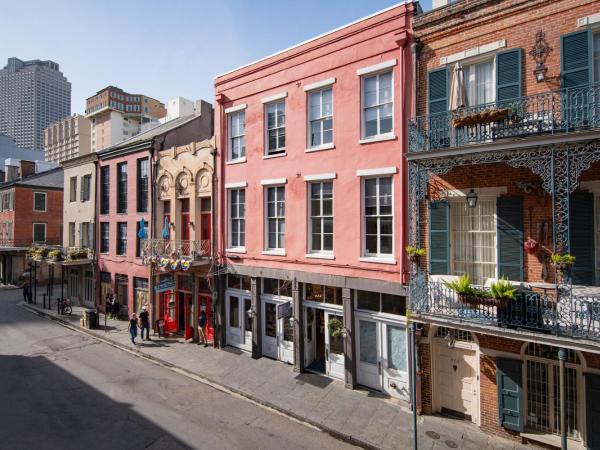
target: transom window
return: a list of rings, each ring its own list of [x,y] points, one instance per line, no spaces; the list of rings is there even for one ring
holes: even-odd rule
[[[285,152],[285,102],[283,101],[271,103],[266,105],[266,129],[267,151],[267,155],[276,154]]]
[[[356,293],[356,305],[357,309],[391,314],[400,315],[406,315],[406,298],[402,296],[367,291],[357,290]]]
[[[251,282],[250,277],[234,274],[227,274],[227,287],[231,289],[239,289],[247,291],[251,291]]]
[[[388,256],[393,254],[393,218],[392,177],[378,177],[376,178],[369,178],[364,180],[364,254],[367,256],[373,256],[384,255]]]
[[[333,182],[318,182],[310,184],[310,247],[310,252],[333,252]]]
[[[245,247],[245,189],[230,189],[230,246],[233,248],[241,248]]]
[[[311,148],[333,143],[333,111],[332,88],[330,87],[321,90],[315,91],[309,93],[309,144]]]
[[[245,111],[240,111],[229,114],[229,151],[228,160],[233,161],[245,157],[246,150],[245,145]]]
[[[263,286],[262,293],[269,294],[279,296],[292,297],[292,281],[288,280],[284,280],[268,278],[262,278]]]
[[[469,208],[464,198],[451,199],[450,206],[451,253],[451,275],[460,275],[468,273],[473,283],[483,285],[488,278],[494,278],[497,272],[496,255],[496,198],[479,198],[475,208]]]
[[[305,286],[305,299],[311,301],[322,303],[327,303],[341,306],[343,304],[342,297],[342,288],[314,284],[310,284],[306,283]]]
[[[46,206],[47,194],[43,192],[34,192],[34,211],[41,212],[45,212],[46,210]]]
[[[285,249],[285,186],[275,186],[273,187],[268,187],[266,197],[266,206],[267,250],[276,249]]]
[[[363,137],[368,138],[393,132],[393,104],[392,71],[389,71],[371,76],[366,76],[362,78],[363,128]]]

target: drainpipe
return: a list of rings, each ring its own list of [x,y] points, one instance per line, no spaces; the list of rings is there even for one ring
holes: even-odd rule
[[[155,211],[154,203],[155,201],[155,185],[157,165],[157,161],[155,161],[155,152],[154,147],[155,141],[153,137],[150,147],[150,195],[149,204],[150,210],[149,230],[147,239],[154,239]],[[152,308],[150,313],[151,321],[152,323],[158,320],[157,312],[155,309],[154,280],[155,273],[154,272],[154,267],[150,263],[149,289],[150,307]]]
[[[220,271],[217,256],[217,215],[216,217],[217,211],[216,204],[219,198],[217,190],[217,158],[216,141],[212,140],[214,145],[211,151],[212,158],[213,174],[211,184],[211,240],[211,255],[213,271],[219,273]],[[217,328],[217,322],[215,313],[216,309],[215,307],[220,304],[218,295],[214,294],[218,292],[218,281],[215,276],[212,281],[211,300],[212,302],[211,307],[214,333],[216,334]],[[213,336],[213,347],[219,347],[219,340],[217,336]]]
[[[559,388],[560,408],[560,420],[561,442],[561,450],[567,450],[567,441],[566,418],[566,408],[565,375],[565,363],[567,352],[565,348],[560,348],[558,353],[559,361],[559,380],[560,384]]]

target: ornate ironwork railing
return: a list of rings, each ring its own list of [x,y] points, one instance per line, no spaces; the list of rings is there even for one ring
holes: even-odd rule
[[[411,314],[431,316],[511,329],[518,329],[584,339],[600,340],[600,297],[588,295],[574,295],[568,290],[561,288],[557,293],[537,292],[526,290],[520,291],[516,299],[509,301],[497,301],[483,297],[474,298],[461,296],[441,282],[433,281],[426,282],[419,288],[419,276],[411,280],[410,292],[411,296]]]
[[[186,240],[146,239],[143,244],[143,255],[145,260],[150,260],[158,258],[181,259],[189,259],[196,260],[211,257],[211,244],[210,240],[197,240],[199,241]]]
[[[435,114],[418,116],[409,120],[409,153],[424,152],[433,150],[494,142],[502,139],[538,135],[565,133],[600,127],[600,82],[580,87],[557,90],[521,97],[506,101],[483,104]]]

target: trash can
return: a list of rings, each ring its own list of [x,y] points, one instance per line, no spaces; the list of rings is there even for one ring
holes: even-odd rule
[[[83,311],[83,326],[88,329],[93,329],[97,328],[98,324],[98,315],[94,309],[87,309]]]

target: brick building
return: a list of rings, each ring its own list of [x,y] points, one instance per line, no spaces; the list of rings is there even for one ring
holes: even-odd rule
[[[479,425],[485,432],[559,447],[562,439],[600,449],[599,434],[592,432],[600,417],[600,345],[600,321],[597,313],[600,303],[600,102],[600,5],[595,1],[464,0],[456,2],[437,2],[440,7],[415,18],[416,88],[416,116],[409,121],[408,170],[409,243],[426,250],[426,256],[412,262],[409,290],[412,317],[422,324],[419,351],[420,408],[425,412],[440,412],[456,415]],[[498,294],[498,279],[504,276],[517,291],[512,294]],[[574,255],[575,264],[553,264],[553,256]],[[462,289],[455,284],[464,273],[470,276],[471,289]]]
[[[403,254],[405,231],[405,163],[401,156],[406,137],[404,123],[411,113],[413,60],[410,51],[410,34],[415,5],[409,2],[393,6],[215,78],[218,200],[218,250],[222,271],[229,273],[221,279],[220,344],[250,352],[254,358],[269,357],[294,365],[296,371],[308,370],[344,380],[349,389],[361,384],[407,401],[409,389]]]

